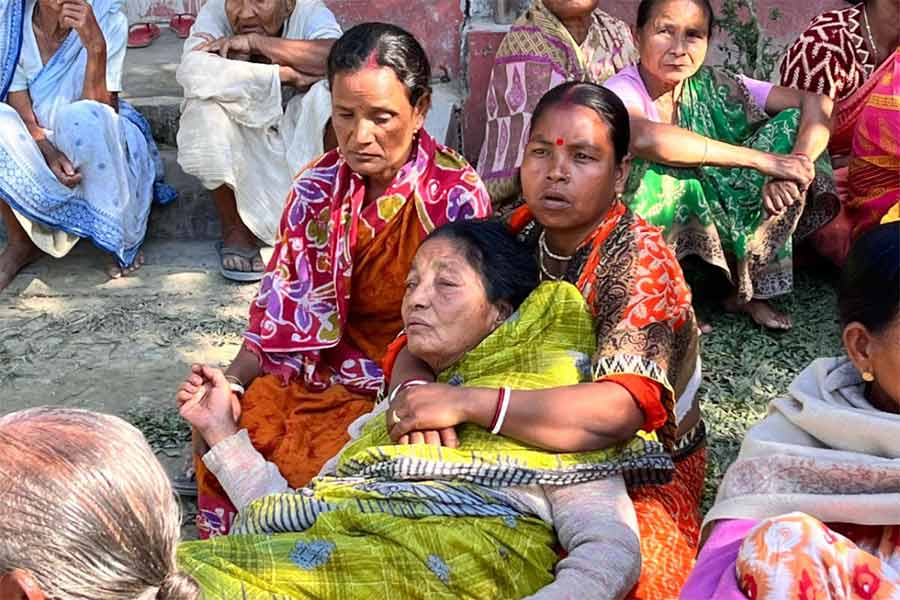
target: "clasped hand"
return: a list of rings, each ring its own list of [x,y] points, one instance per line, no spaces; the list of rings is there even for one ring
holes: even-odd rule
[[[386,413],[387,425],[391,440],[398,444],[425,444],[455,448],[459,446],[455,426],[466,422],[470,419],[466,408],[465,393],[462,388],[438,383],[432,383],[403,389],[396,397]]]

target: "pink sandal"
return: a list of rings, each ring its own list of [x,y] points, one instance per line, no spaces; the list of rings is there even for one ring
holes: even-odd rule
[[[158,26],[150,23],[137,23],[129,27],[127,48],[141,48],[149,46],[160,34],[160,30]]]
[[[179,38],[184,39],[190,35],[190,31],[196,20],[194,15],[187,13],[183,13],[174,15],[169,23],[169,26]]]

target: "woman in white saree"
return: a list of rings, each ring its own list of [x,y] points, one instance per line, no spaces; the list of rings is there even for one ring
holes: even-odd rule
[[[8,285],[22,267],[45,253],[58,258],[66,255],[80,238],[85,237],[114,256],[116,263],[108,273],[118,277],[138,266],[152,199],[167,203],[176,197],[175,191],[161,183],[162,164],[145,119],[128,104],[119,100],[128,24],[122,10],[122,0],[11,0],[0,5],[0,100],[0,132],[0,210],[8,235],[8,245],[0,257],[0,291]]]

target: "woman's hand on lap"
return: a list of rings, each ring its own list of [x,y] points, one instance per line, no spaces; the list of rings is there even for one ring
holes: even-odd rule
[[[764,159],[757,170],[775,179],[795,182],[801,190],[806,190],[812,182],[815,176],[815,166],[808,156],[796,154],[789,155],[766,153]]]
[[[400,437],[396,444],[402,445],[415,444],[426,444],[436,446],[441,446],[451,448],[459,448],[459,442],[458,437],[454,426],[439,430],[414,431]]]
[[[765,184],[762,191],[764,208],[769,216],[776,216],[795,203],[800,200],[804,191],[799,188],[796,183],[789,181],[773,179]]]
[[[180,415],[195,427],[210,447],[214,446],[239,431],[238,422],[240,415],[240,404],[221,370],[205,365],[194,364],[191,372],[176,394]]]
[[[38,146],[48,166],[59,181],[67,187],[73,188],[82,181],[82,176],[68,158],[51,143],[47,140],[42,140]]]
[[[61,0],[61,23],[63,27],[74,29],[78,34],[85,48],[90,52],[105,51],[106,47],[105,39],[90,5],[83,0]]]
[[[455,438],[455,431],[451,434],[445,431],[467,421],[465,394],[460,387],[434,383],[404,389],[394,400],[386,415],[391,440],[399,444],[404,437],[407,443],[433,443],[446,440],[451,443]]]

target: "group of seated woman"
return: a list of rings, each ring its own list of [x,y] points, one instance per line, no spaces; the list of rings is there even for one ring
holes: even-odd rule
[[[143,259],[140,253],[153,200],[164,203],[174,200],[176,192],[162,183],[163,165],[146,120],[126,102],[120,99],[128,24],[120,0],[11,0],[0,5],[0,146],[0,215],[7,234],[7,246],[0,255],[0,290],[4,289],[22,268],[46,253],[57,258],[66,255],[81,238],[87,238],[114,257],[107,273],[115,278],[139,267]]]
[[[693,254],[726,275],[731,291],[724,300],[725,309],[747,313],[756,323],[772,329],[790,329],[791,319],[767,301],[791,291],[793,282],[792,246],[809,238],[818,251],[840,264],[851,242],[900,201],[900,121],[897,117],[900,11],[893,0],[871,0],[818,16],[790,49],[781,66],[781,87],[704,65],[715,28],[714,10],[709,0],[644,0],[638,5],[633,40],[626,25],[599,10],[597,0],[562,2],[536,0],[506,35],[496,58],[486,99],[487,125],[478,167],[497,209],[521,199],[519,168],[524,156],[531,113],[542,93],[564,81],[594,81],[611,89],[625,102],[632,120],[631,171],[623,196],[627,206],[659,228],[680,259]]]

